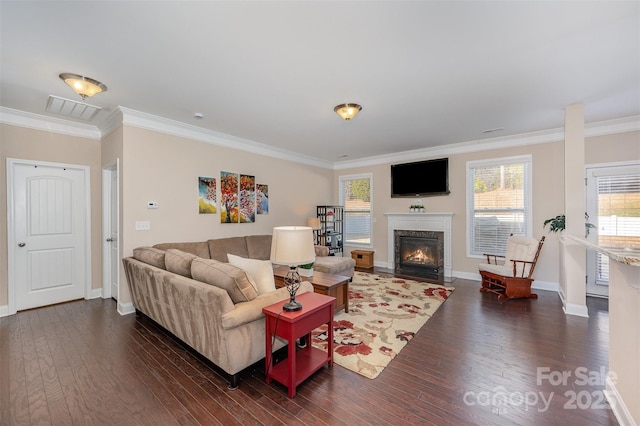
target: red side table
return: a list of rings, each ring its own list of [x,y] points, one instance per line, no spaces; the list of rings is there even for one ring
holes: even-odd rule
[[[327,362],[329,366],[333,366],[333,329],[332,324],[334,313],[334,306],[335,298],[315,293],[304,293],[295,297],[303,306],[301,310],[293,312],[282,311],[283,305],[288,299],[263,308],[266,324],[266,356],[265,360],[266,382],[270,383],[272,379],[288,387],[288,396],[294,398],[296,393],[296,387]],[[288,341],[288,357],[277,365],[271,366],[272,341],[274,334]],[[312,347],[311,342],[311,331],[323,324],[328,324],[328,352]],[[305,348],[296,351],[296,339],[307,335],[307,344]]]

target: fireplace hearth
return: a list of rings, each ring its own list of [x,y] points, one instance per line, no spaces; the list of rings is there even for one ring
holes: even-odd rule
[[[444,232],[425,231],[394,230],[394,248],[395,254],[394,273],[428,278],[442,279],[444,275]]]

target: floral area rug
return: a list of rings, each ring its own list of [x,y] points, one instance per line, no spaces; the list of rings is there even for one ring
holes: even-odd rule
[[[334,362],[344,367],[371,379],[376,378],[380,373],[412,338],[419,329],[428,321],[438,308],[453,293],[454,288],[409,280],[394,278],[384,278],[376,275],[356,271],[352,281],[349,285],[349,313],[341,312],[335,315],[333,324],[334,330]],[[327,350],[327,325],[312,331],[312,346]]]

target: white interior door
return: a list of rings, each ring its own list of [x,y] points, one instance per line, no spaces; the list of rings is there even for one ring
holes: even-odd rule
[[[119,215],[118,198],[118,167],[110,170],[109,209],[109,236],[106,241],[109,245],[110,260],[109,258],[110,277],[109,280],[111,288],[111,297],[117,301],[119,298],[119,269],[120,265],[118,251],[119,232],[118,219]]]
[[[33,163],[8,160],[11,186],[8,190],[9,202],[10,255],[10,289],[14,292],[16,310],[22,310],[86,297],[87,241],[87,169],[53,165],[49,163]]]

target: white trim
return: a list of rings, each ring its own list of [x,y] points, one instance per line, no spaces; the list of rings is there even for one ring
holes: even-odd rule
[[[559,283],[555,282],[551,282],[536,280],[534,280],[531,287],[533,289],[545,291],[559,292]],[[470,280],[481,282],[481,277],[479,273],[474,273],[458,271],[453,271],[453,276],[457,278],[465,279]]]
[[[4,107],[0,107],[0,123],[18,126],[36,130],[87,138],[89,139],[100,140],[102,135],[97,126],[82,123],[78,123],[71,121],[22,111]]]
[[[9,306],[7,305],[0,305],[0,318],[11,315],[10,314],[9,311]]]
[[[120,108],[117,108],[109,114],[105,120],[99,125],[101,132],[102,139],[106,138],[110,134],[123,125],[123,114]]]
[[[111,200],[112,191],[116,190],[116,203],[115,210],[117,213],[116,218],[116,251],[120,254],[120,239],[119,178],[120,163],[118,157],[115,163],[107,166],[104,166],[102,170],[102,244],[102,297],[105,298],[117,297],[112,294],[112,284],[113,280],[111,268],[111,243],[106,240],[110,237],[111,227],[111,213],[114,209]],[[116,174],[117,187],[114,189],[111,184],[113,174]],[[119,272],[115,278],[118,289],[120,288],[120,278]]]
[[[267,156],[299,163],[324,168],[332,168],[331,162],[303,155],[250,140],[187,124],[122,107],[118,107],[123,113],[123,124],[173,135],[224,147]]]
[[[508,148],[564,141],[564,128],[560,128],[486,139],[469,141],[383,155],[354,160],[347,160],[334,163],[335,170],[369,166],[399,162],[410,160],[415,161],[446,155],[454,155]],[[593,123],[585,124],[585,137],[590,137],[635,131],[640,130],[640,116],[634,116]]]
[[[122,316],[130,314],[135,313],[135,308],[132,302],[123,303],[118,301],[117,304],[117,312]]]
[[[534,280],[531,287],[533,289],[547,291],[558,292],[560,287],[558,282],[551,282],[536,280]]]
[[[588,312],[588,309],[586,305],[582,305],[567,303],[563,305],[563,310],[566,315],[571,315],[583,317],[589,318]]]
[[[453,277],[469,280],[481,282],[481,277],[478,273],[472,272],[457,271],[453,271],[452,274]]]
[[[113,111],[99,126],[90,125],[22,111],[0,106],[0,123],[8,124],[45,131],[95,139],[102,139],[124,124],[179,136],[249,152],[253,152],[298,163],[336,170],[385,164],[410,160],[415,161],[441,156],[463,154],[499,149],[564,141],[564,128],[559,128],[487,139],[481,139],[370,157],[354,160],[332,162],[306,156],[253,141],[167,119],[120,106]],[[640,131],[640,115],[585,124],[585,137],[590,137],[636,131]]]
[[[637,425],[628,409],[615,385],[608,375],[606,378],[606,389],[604,394],[614,414],[620,425],[637,426]]]
[[[90,167],[80,165],[38,161],[10,158],[6,158],[7,190],[7,235],[8,295],[8,314],[13,316],[17,311],[17,304],[14,278],[15,266],[15,259],[13,247],[16,245],[14,230],[11,224],[15,222],[14,212],[15,208],[14,201],[14,191],[13,172],[15,165],[19,164],[32,165],[37,165],[45,167],[64,168],[82,171],[84,176],[85,194],[85,279],[85,299],[90,299],[92,292],[91,271],[92,273],[91,254],[91,200]]]
[[[98,288],[100,289],[91,289],[91,292],[90,292],[88,297],[84,298],[88,300],[91,299],[102,298],[103,291],[102,288]]]

